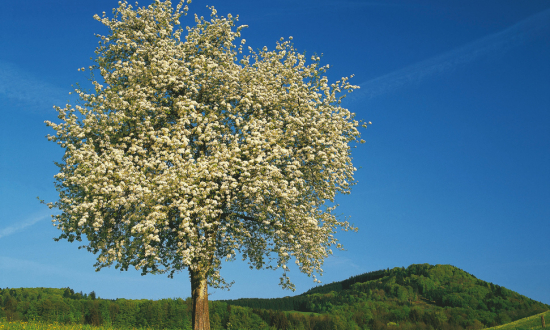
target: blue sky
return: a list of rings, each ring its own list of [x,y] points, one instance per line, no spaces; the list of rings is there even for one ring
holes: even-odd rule
[[[194,0],[189,10],[207,16],[206,5],[214,5],[220,14],[240,14],[240,23],[249,25],[242,35],[253,48],[273,47],[278,38],[292,36],[296,48],[309,54],[323,54],[322,63],[332,65],[328,74],[331,81],[354,74],[353,83],[362,86],[344,102],[359,118],[374,122],[362,135],[367,142],[352,152],[359,182],[348,196],[338,196],[339,214],[349,216],[360,232],[338,235],[347,250],[326,259],[322,281],[328,283],[369,271],[421,263],[454,265],[478,277],[550,305],[550,67],[550,1],[484,1],[346,1],[303,0],[251,1]],[[75,101],[69,93],[76,82],[87,84],[87,77],[76,69],[88,65],[98,40],[93,35],[107,32],[92,16],[117,6],[117,1],[32,0],[23,2],[7,1],[0,3],[0,199],[0,287],[69,287],[82,292],[94,291],[103,298],[153,299],[191,296],[188,275],[180,272],[173,280],[161,275],[140,276],[138,271],[120,272],[111,268],[95,273],[93,255],[71,243],[52,241],[59,234],[49,221],[50,210],[36,200],[37,196],[51,202],[57,198],[52,179],[57,170],[53,162],[61,160],[62,150],[44,137],[54,132],[43,124],[44,120],[58,121],[53,106]],[[279,272],[250,270],[244,262],[225,263],[222,274],[235,282],[230,292],[212,288],[210,299],[230,299],[244,297],[278,297],[301,293],[315,285],[311,279],[292,268],[290,275],[297,287],[296,293],[279,288]],[[182,24],[194,24],[190,18]]]

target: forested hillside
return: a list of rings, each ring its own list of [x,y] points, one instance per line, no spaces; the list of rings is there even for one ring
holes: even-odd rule
[[[295,330],[403,329],[443,329],[447,330],[476,329],[503,324],[548,310],[550,306],[532,300],[500,286],[485,282],[453,266],[424,264],[384,270],[359,275],[343,281],[316,287],[301,295],[275,299],[259,299],[255,298],[209,302],[211,329],[276,329]],[[136,300],[118,299],[114,300],[100,299],[93,292],[89,294],[79,293],[69,288],[62,289],[40,288],[0,289],[0,318],[11,320],[31,320],[77,324],[105,325],[123,328],[134,327],[146,327],[160,329],[191,329],[191,299]]]
[[[403,268],[397,268],[377,271],[359,275],[343,281],[316,287],[299,296],[273,299],[255,299],[251,298],[225,301],[229,304],[261,309],[323,313],[347,320],[349,324],[354,323],[361,328],[380,329],[398,325],[403,329],[459,329],[488,327],[503,324],[550,309],[549,305],[540,303],[498,285],[480,280],[474,276],[456,267],[449,265],[438,265],[418,264]]]

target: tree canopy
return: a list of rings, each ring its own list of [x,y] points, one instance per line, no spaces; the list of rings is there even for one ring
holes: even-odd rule
[[[341,107],[343,92],[355,89],[345,78],[330,84],[324,75],[329,65],[321,66],[319,57],[313,56],[309,65],[305,55],[297,52],[289,39],[277,41],[275,50],[244,48],[241,30],[246,26],[236,26],[238,16],[219,17],[211,6],[211,20],[195,15],[195,26],[183,28],[179,20],[189,10],[183,0],[174,10],[170,1],[157,1],[146,7],[134,8],[123,0],[110,18],[105,14],[94,17],[109,29],[109,34],[100,38],[93,66],[88,67],[94,90],[76,89],[81,104],[57,109],[61,123],[45,122],[58,133],[47,138],[60,144],[65,151],[59,174],[55,176],[60,199],[48,206],[62,210],[53,220],[62,233],[58,239],[86,241],[85,248],[97,255],[96,269],[112,265],[123,270],[133,267],[146,273],[173,273],[187,269],[194,275],[217,288],[228,285],[219,274],[222,259],[232,260],[239,254],[255,268],[282,268],[281,286],[294,289],[287,275],[289,261],[293,258],[301,271],[311,276],[321,272],[324,258],[331,254],[331,245],[341,248],[334,235],[338,229],[355,230],[348,222],[337,219],[327,201],[333,202],[337,193],[349,193],[354,182],[350,143],[360,142],[359,123],[348,109]]]

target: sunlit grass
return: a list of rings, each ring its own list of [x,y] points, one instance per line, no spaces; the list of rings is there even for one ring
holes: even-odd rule
[[[145,330],[152,329],[150,328],[118,328],[106,326],[99,326],[97,327],[88,325],[74,324],[61,324],[56,322],[52,323],[35,322],[15,321],[8,321],[4,319],[0,319],[0,330],[18,330],[22,329],[29,330],[36,330],[40,329],[49,330],[75,330],[79,329],[90,330]]]
[[[545,312],[528,317],[509,323],[502,325],[490,328],[488,330],[520,330],[542,330],[541,315],[544,315],[546,326],[544,329],[550,329],[550,310]]]
[[[99,326],[97,327],[88,325],[74,324],[47,323],[41,322],[9,321],[5,319],[0,319],[0,330],[18,330],[22,329],[29,330],[36,330],[40,329],[51,330],[75,330],[79,329],[90,330],[149,330],[153,328],[120,328],[108,326]],[[488,330],[545,330],[550,329],[550,310],[545,312],[502,325],[486,329]],[[541,316],[543,314],[546,322],[546,327],[542,329]],[[321,315],[316,313],[306,313],[294,311],[286,313],[297,313],[305,315],[315,314],[316,315]]]

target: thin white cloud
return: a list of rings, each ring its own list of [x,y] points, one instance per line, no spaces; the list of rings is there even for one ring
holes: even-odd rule
[[[28,272],[31,274],[41,274],[41,276],[48,275],[67,275],[67,270],[59,267],[58,265],[53,265],[45,264],[29,260],[20,259],[2,256],[0,256],[0,268],[7,272],[9,270],[10,272],[15,271],[19,271]]]
[[[50,217],[50,214],[42,214],[44,213],[40,214],[34,215],[25,220],[4,228],[0,228],[0,238],[2,238],[10,235],[20,231],[28,227],[33,225],[38,222],[46,219]]]
[[[0,95],[15,102],[22,107],[30,111],[44,110],[47,111],[52,110],[53,105],[64,105],[69,97],[68,93],[72,90],[65,90],[45,81],[9,62],[0,60]]]
[[[24,279],[33,281],[38,278],[42,281],[50,282],[54,280],[56,281],[61,278],[82,281],[89,283],[98,283],[103,282],[127,284],[129,283],[150,285],[151,281],[173,281],[162,275],[144,277],[136,271],[127,272],[118,270],[105,269],[97,273],[91,265],[85,268],[73,267],[68,267],[62,262],[48,263],[38,262],[33,260],[23,259],[6,256],[0,256],[0,270],[3,270],[5,278],[12,278],[20,276],[20,274],[25,274]]]
[[[491,53],[502,52],[519,46],[533,39],[542,35],[548,36],[550,28],[550,9],[548,9],[525,19],[501,31],[481,38],[458,48],[382,76],[372,79],[360,84],[361,89],[350,95],[350,101],[366,98],[372,98],[396,90],[403,86],[420,83],[425,79],[432,76],[439,75],[471,62]]]
[[[353,262],[351,258],[333,255],[325,259],[324,264],[324,269],[340,269],[343,267],[352,268],[356,270],[357,271],[362,271],[362,267]]]

